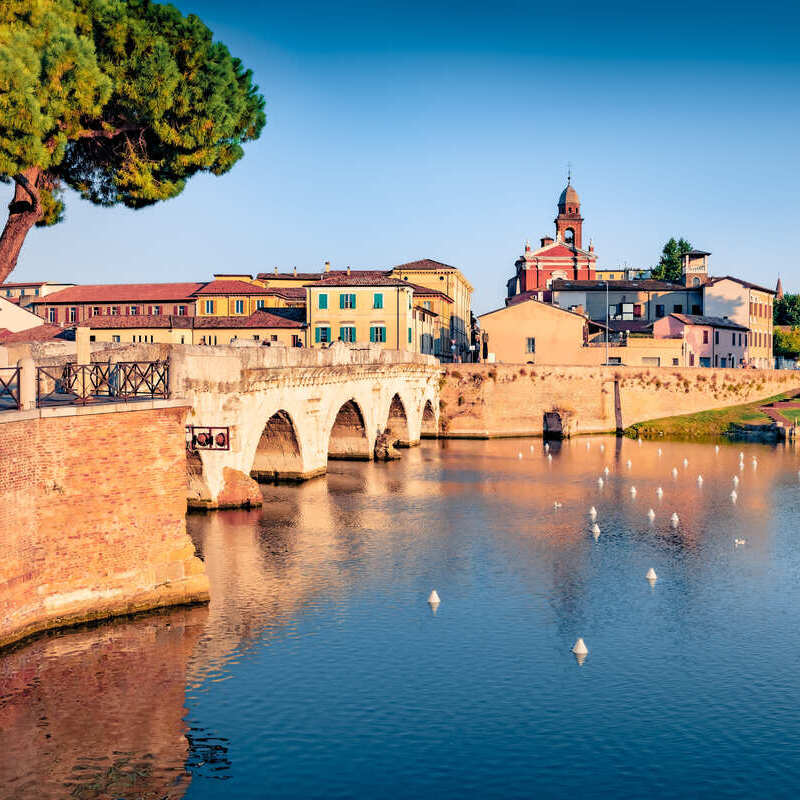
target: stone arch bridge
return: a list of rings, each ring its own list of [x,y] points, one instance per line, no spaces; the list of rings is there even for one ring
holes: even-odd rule
[[[199,449],[189,454],[189,507],[216,508],[259,504],[262,498],[256,482],[279,480],[302,481],[326,472],[328,459],[368,459],[393,456],[392,446],[409,447],[418,444],[421,437],[435,437],[438,432],[440,365],[433,357],[376,348],[349,348],[338,343],[326,350],[249,347],[203,348],[174,348],[170,355],[170,382],[173,395],[191,402],[187,425],[229,429],[229,449]]]

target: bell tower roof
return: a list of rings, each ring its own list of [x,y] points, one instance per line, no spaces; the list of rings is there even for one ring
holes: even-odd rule
[[[566,207],[578,209],[580,205],[580,200],[577,192],[572,186],[570,181],[561,193],[558,202],[558,208],[561,213],[566,213]]]

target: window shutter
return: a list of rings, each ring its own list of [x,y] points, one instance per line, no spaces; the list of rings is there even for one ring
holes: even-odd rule
[[[354,309],[356,308],[356,295],[351,293],[350,298],[350,306],[353,310]]]
[[[320,343],[321,335],[321,331],[319,327],[315,327],[315,343]]]
[[[374,327],[370,327],[370,342],[373,343],[376,341],[376,330]]]
[[[345,307],[345,294],[340,294],[339,298],[340,304],[340,309],[344,309]]]

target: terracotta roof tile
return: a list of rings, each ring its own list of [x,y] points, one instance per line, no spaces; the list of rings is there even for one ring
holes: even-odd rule
[[[671,316],[688,325],[696,325],[745,331],[749,330],[748,328],[728,319],[717,317],[685,314],[681,313],[672,313]]]
[[[26,330],[13,333],[6,330],[0,333],[0,344],[43,342],[58,339],[68,341],[74,341],[75,337],[74,328],[63,328],[59,326],[43,324]]]
[[[322,286],[351,286],[355,287],[360,286],[384,286],[388,287],[403,286],[409,286],[408,282],[393,278],[387,277],[385,272],[382,271],[352,270],[349,276],[345,273],[328,273],[326,278],[319,281],[315,284],[315,288]]]
[[[88,318],[81,326],[99,330],[104,329],[158,328],[167,329],[171,327],[184,329],[192,327],[192,317],[185,316],[161,315],[99,315]]]
[[[712,285],[723,280],[729,280],[748,288],[764,292],[770,294],[775,295],[777,291],[731,276],[711,277],[706,285],[710,284]]]
[[[81,285],[67,288],[46,296],[37,298],[34,302],[35,305],[69,303],[127,303],[169,301],[191,301],[194,293],[205,284],[198,282],[179,283],[114,284],[92,285]]]
[[[162,329],[256,328],[303,328],[305,324],[305,311],[301,309],[273,309],[268,311],[260,310],[248,316],[218,316],[196,317],[165,315],[98,316],[92,317],[81,325],[91,329],[104,330],[147,328]]]
[[[459,268],[431,259],[423,259],[415,261],[409,262],[395,266],[394,269],[403,270],[428,270],[435,271],[435,270],[450,269],[455,270]]]
[[[207,295],[239,295],[264,294],[265,287],[238,280],[216,280],[203,285],[193,293],[198,296]]]

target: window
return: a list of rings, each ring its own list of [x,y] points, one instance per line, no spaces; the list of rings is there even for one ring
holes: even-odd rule
[[[634,318],[638,318],[642,317],[642,305],[640,304],[634,304],[633,309],[633,314]]]
[[[300,335],[296,334],[292,334],[292,346],[295,347],[301,347],[302,343]]]
[[[673,358],[672,361],[672,365],[675,366],[679,366],[679,359],[677,358]]]
[[[427,310],[431,310],[432,309],[432,305],[431,301],[424,301],[423,303],[423,307]]]
[[[702,314],[702,310],[701,306],[697,304],[693,304],[691,307],[691,313],[694,315],[700,315]]]
[[[412,328],[410,327],[408,327],[408,343],[411,344],[413,340],[412,333]]]
[[[48,311],[48,321],[51,323],[57,323],[57,310],[54,308],[49,308]]]
[[[370,342],[379,343],[386,343],[386,326],[370,326]]]
[[[262,299],[256,301],[256,310],[263,310],[265,307],[265,301]]]
[[[37,288],[35,289],[34,290],[34,296],[39,296],[39,292],[40,293],[38,288]]]
[[[205,313],[208,314],[213,314],[214,310],[214,301],[212,300],[206,300],[205,303]]]
[[[689,356],[689,366],[694,366],[695,364],[695,357],[694,353],[690,353]]]
[[[114,342],[119,343],[121,340],[120,335],[112,335],[112,342]]]
[[[715,344],[718,345],[719,343],[719,331],[715,331]]]
[[[735,347],[736,343],[736,335],[734,332],[732,335],[732,343]]]
[[[656,317],[661,318],[665,316],[665,306],[662,304],[657,304],[656,307]]]
[[[340,326],[339,338],[344,342],[352,343],[356,342],[356,328],[353,326]]]
[[[273,342],[277,342],[278,340],[278,336],[275,334],[271,334],[270,337],[270,341]]]
[[[356,309],[356,294],[344,294],[340,294],[340,309]]]
[[[128,312],[129,315],[137,315],[139,314],[139,310],[138,306],[133,305],[129,307]]]
[[[318,294],[318,310],[326,310],[328,307],[328,294]]]
[[[535,345],[535,337],[527,337],[526,342],[526,352],[530,354],[535,354],[536,350]]]
[[[700,367],[707,367],[705,368],[711,367],[711,361],[710,357],[700,357],[699,361]]]
[[[244,314],[244,301],[241,299],[237,299],[235,302],[235,314]]]
[[[91,316],[97,316],[101,315],[101,307],[92,307],[91,312]]]
[[[155,305],[150,307],[150,313],[153,315],[160,315],[161,313],[161,306],[159,305]]]
[[[374,293],[373,298],[373,309],[383,309],[383,293]]]
[[[315,343],[330,343],[331,339],[331,331],[330,327],[324,326],[319,326],[315,328]]]
[[[185,305],[182,305],[178,306],[178,315],[183,316],[185,316],[187,312],[187,309]]]
[[[706,328],[703,331],[703,344],[708,344],[709,342],[709,332]]]
[[[682,313],[683,311],[683,305],[681,304],[674,304],[673,307],[673,313]]]
[[[68,312],[68,322],[77,322],[77,308],[71,307]]]
[[[253,340],[258,341],[260,340],[260,336],[258,334],[254,334],[253,336]]]
[[[91,342],[95,342],[96,340],[96,336],[94,335],[90,335],[89,337],[89,341]]]

